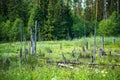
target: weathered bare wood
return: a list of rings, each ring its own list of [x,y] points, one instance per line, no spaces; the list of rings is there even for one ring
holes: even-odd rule
[[[60,43],[60,50],[62,50],[62,43]]]
[[[78,62],[74,61],[66,60],[66,63],[65,64],[69,64],[82,65],[88,65],[97,66],[95,65],[100,66],[120,66],[120,64],[100,64],[88,62]],[[63,63],[64,64],[64,61],[58,61],[50,60],[38,59],[41,61],[48,63],[53,63],[53,64],[55,63],[60,64],[58,63]]]
[[[10,64],[10,59],[8,58],[7,57],[6,62],[6,63],[9,68]]]
[[[64,61],[64,65],[66,62],[66,56],[65,58],[64,54],[62,54],[62,57]]]
[[[58,66],[63,67],[64,67],[68,68],[73,69],[73,66],[70,66],[66,64],[58,63]]]
[[[25,48],[25,53],[24,51],[25,57],[25,62],[27,62],[27,58],[28,50],[29,49]]]
[[[86,42],[86,48],[88,51],[88,42]]]
[[[75,47],[72,51],[72,57],[75,57],[75,53],[76,55]]]
[[[99,53],[100,57],[106,55],[106,52],[102,49],[100,47],[100,52]]]
[[[104,50],[104,36],[102,36],[101,39],[102,50]]]
[[[85,48],[86,47],[82,46],[82,51],[85,52]]]
[[[35,54],[36,52],[36,48],[37,36],[37,21],[35,21]]]
[[[20,61],[22,58],[22,48],[20,48]]]
[[[115,38],[112,39],[112,44],[115,44]]]
[[[94,63],[94,58],[95,57],[91,56],[91,63]]]
[[[30,30],[31,42],[31,52],[29,53],[34,54],[35,52],[35,46],[34,33],[31,25]]]
[[[52,53],[52,50],[49,48],[47,48],[47,51],[50,56],[50,53]]]

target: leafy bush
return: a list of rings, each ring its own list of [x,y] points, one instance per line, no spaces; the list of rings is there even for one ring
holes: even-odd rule
[[[120,15],[116,16],[117,14],[118,13],[114,12],[113,13],[110,17],[109,19],[105,20],[104,19],[101,21],[100,21],[98,30],[99,34],[99,35],[110,36],[116,36],[120,35],[118,33],[120,32],[119,28],[120,28],[119,24],[120,26],[119,19],[120,16],[118,16]]]

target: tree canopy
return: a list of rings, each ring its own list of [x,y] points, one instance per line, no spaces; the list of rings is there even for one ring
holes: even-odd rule
[[[33,29],[35,25],[35,21],[37,21],[38,22],[37,27],[37,34],[38,40],[43,40],[66,39],[69,37],[70,39],[77,38],[85,36],[83,35],[88,36],[93,35],[94,28],[95,24],[96,16],[96,6],[98,6],[97,15],[98,26],[97,27],[97,35],[112,36],[119,36],[120,30],[119,31],[120,25],[120,10],[119,12],[120,5],[120,1],[118,0],[106,0],[106,2],[103,1],[105,0],[98,0],[98,3],[97,5],[96,2],[97,0],[0,0],[0,41],[13,41],[22,40],[20,39],[24,36],[22,35],[26,35],[26,39],[29,40],[30,38],[30,34],[29,30],[32,25]],[[107,19],[104,19],[105,14],[107,17]],[[20,36],[22,37],[17,37]],[[106,8],[105,6],[106,4]]]

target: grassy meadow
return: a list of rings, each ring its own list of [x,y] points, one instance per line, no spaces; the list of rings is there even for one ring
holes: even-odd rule
[[[97,42],[96,40],[97,45],[96,54],[94,54],[94,38],[92,37],[89,37],[85,38],[71,40],[51,41],[38,41],[37,44],[36,51],[37,51],[35,55],[30,55],[30,41],[24,42],[14,42],[0,43],[0,80],[120,80],[120,38],[118,37],[114,37],[115,39],[115,44],[112,43],[112,41],[113,37],[105,37],[104,47],[104,51],[106,55],[100,57],[99,54],[101,46],[102,48],[101,41],[101,37],[97,37]],[[62,55],[63,54],[67,61],[77,62],[86,63],[84,64],[73,64],[67,63],[68,64],[64,64],[68,66],[68,67],[57,65],[60,63],[55,63],[58,61],[64,61]],[[94,55],[94,64],[98,64],[96,65],[90,65],[91,63],[91,56]],[[88,49],[86,49],[86,45],[85,47],[84,45],[85,51],[82,50],[84,43],[85,45],[87,41],[88,43]],[[25,59],[25,48],[29,49]],[[20,59],[20,48],[22,48],[22,56]],[[9,59],[10,62],[7,62],[6,59]],[[51,62],[47,62],[47,60]],[[53,61],[57,61],[56,62],[52,62]]]

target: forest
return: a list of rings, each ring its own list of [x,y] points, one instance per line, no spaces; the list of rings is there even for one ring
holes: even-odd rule
[[[120,80],[120,0],[0,0],[0,80]]]
[[[14,0],[0,0],[0,41],[20,41],[23,36],[26,40],[30,40],[30,26],[34,27],[35,25],[35,21],[37,21],[37,39],[38,41],[42,40],[61,40],[71,38],[69,39],[80,38],[84,36],[85,36],[89,37],[94,35],[94,26],[96,26],[97,30],[97,35],[99,36],[103,35],[104,36],[120,36],[120,25],[120,13],[119,9],[120,5],[119,6],[120,1],[119,0],[94,0],[96,1],[92,0],[18,0],[20,1]],[[96,8],[97,6],[97,10]]]

